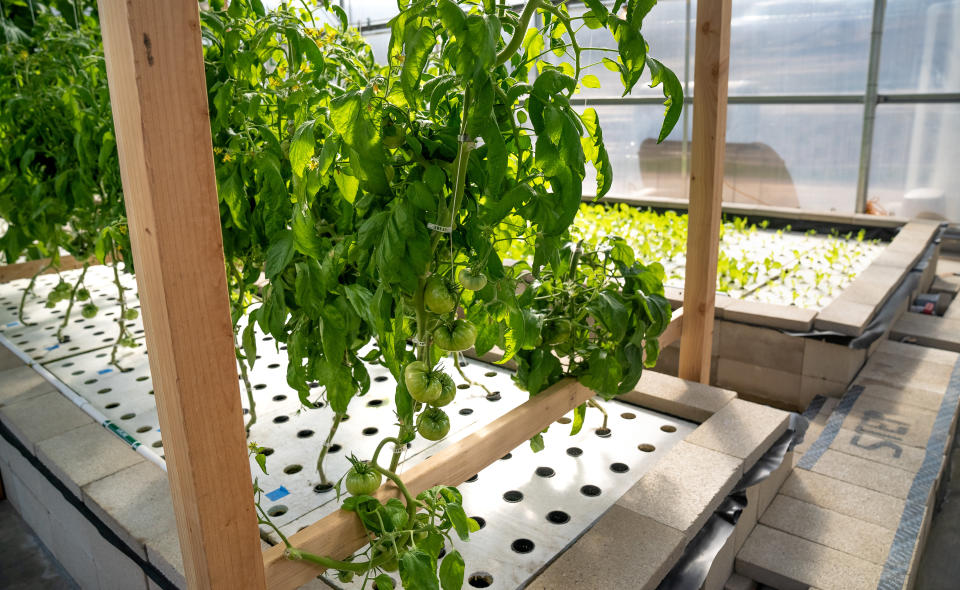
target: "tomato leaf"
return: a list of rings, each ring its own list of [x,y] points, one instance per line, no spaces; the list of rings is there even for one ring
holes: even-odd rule
[[[465,575],[465,566],[464,561],[459,551],[453,550],[446,554],[441,563],[439,570],[439,576],[441,585],[443,590],[461,590]]]
[[[438,580],[431,557],[418,549],[413,549],[402,554],[399,561],[399,573],[404,588],[410,590],[439,590]]]
[[[292,260],[294,253],[294,236],[292,231],[285,231],[275,237],[267,251],[264,272],[268,279],[272,279],[278,275]]]

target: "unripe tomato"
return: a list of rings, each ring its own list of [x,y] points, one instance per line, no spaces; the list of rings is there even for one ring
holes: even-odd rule
[[[433,371],[427,364],[421,361],[413,361],[404,369],[404,382],[410,395],[417,401],[424,403],[430,403],[434,401],[441,395],[442,389],[442,383],[439,377],[441,373]]]
[[[380,487],[382,480],[382,475],[368,464],[350,457],[352,465],[346,476],[345,480],[347,491],[352,495],[370,495]]]
[[[438,407],[446,406],[453,401],[456,395],[456,386],[452,378],[445,373],[440,373],[439,378],[441,382],[441,393],[439,397],[430,403],[431,406]]]
[[[434,341],[438,347],[447,351],[458,352],[466,350],[473,346],[476,340],[477,332],[476,328],[472,323],[467,320],[457,319],[449,325],[441,325],[436,328],[433,333]]]
[[[438,275],[433,275],[427,281],[424,290],[424,302],[427,309],[436,314],[445,314],[450,312],[454,309],[456,302],[454,295],[443,280]]]
[[[90,295],[89,291],[85,288],[79,288],[76,293],[76,299],[79,301],[85,301],[89,299]]]
[[[129,321],[130,320],[134,320],[138,318],[139,312],[135,309],[127,309],[124,313],[124,319]]]
[[[450,422],[448,417],[444,411],[437,408],[429,407],[419,415],[416,422],[418,433],[424,438],[431,441],[438,441],[445,437],[449,431],[450,427]]]
[[[468,268],[464,268],[459,272],[458,277],[460,284],[465,288],[472,291],[478,291],[484,288],[487,283],[487,279],[483,273]]]
[[[98,308],[95,304],[91,303],[87,303],[82,307],[81,312],[82,317],[87,319],[91,319],[95,317],[98,312]]]

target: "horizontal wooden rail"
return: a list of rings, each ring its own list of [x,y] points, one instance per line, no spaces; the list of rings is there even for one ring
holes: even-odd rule
[[[682,332],[683,310],[682,307],[674,311],[670,322],[665,330],[659,337],[659,343],[661,350],[679,340]]]
[[[584,403],[595,395],[592,391],[573,380],[563,380],[470,435],[401,474],[403,481],[413,496],[436,485],[459,485],[554,422],[572,409]],[[354,513],[338,510],[288,538],[293,546],[308,552],[344,559],[367,543],[363,527]],[[315,578],[321,571],[316,565],[287,560],[284,556],[285,547],[281,544],[265,550],[263,555],[267,586],[271,590],[287,590],[295,588]],[[382,501],[392,497],[401,497],[394,484],[382,486],[375,495]]]
[[[17,263],[4,265],[0,266],[0,283],[6,283],[15,280],[33,277],[42,269],[49,264],[50,259],[40,259]],[[73,270],[82,267],[84,263],[71,256],[61,256],[60,263],[57,268],[49,268],[41,274],[50,274],[59,271]],[[93,265],[100,264],[95,257],[88,260],[88,264]]]

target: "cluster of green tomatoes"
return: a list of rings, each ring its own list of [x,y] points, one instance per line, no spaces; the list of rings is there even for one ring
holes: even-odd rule
[[[55,307],[59,302],[71,299],[71,292],[73,288],[66,282],[61,280],[48,295],[46,300],[45,307],[51,309]],[[81,315],[87,319],[92,319],[98,314],[98,308],[94,303],[90,302],[90,293],[85,287],[79,287],[74,295],[75,300],[81,302],[86,302],[81,309]]]
[[[413,399],[428,406],[416,419],[417,432],[426,440],[437,441],[446,436],[450,428],[449,417],[441,408],[454,400],[457,389],[452,377],[438,367],[432,367],[421,359],[408,364],[404,371],[404,384]],[[457,294],[450,284],[437,275],[432,275],[427,281],[424,288],[423,299],[426,310],[438,317],[440,321],[431,334],[432,343],[444,351],[458,353],[471,348],[476,341],[477,329],[469,320],[454,317],[457,306]],[[459,282],[466,290],[477,291],[486,286],[487,280],[483,274],[465,267],[458,275]]]

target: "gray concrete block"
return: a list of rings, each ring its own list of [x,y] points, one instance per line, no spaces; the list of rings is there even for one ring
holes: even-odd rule
[[[41,394],[55,391],[55,387],[51,384],[32,368],[28,366],[22,366],[0,372],[0,406],[17,401],[21,401]]]
[[[742,475],[742,461],[732,456],[682,441],[676,445],[619,500],[617,504],[689,535],[698,530]]]
[[[897,528],[905,504],[903,500],[816,473],[796,468],[780,490],[781,494],[892,530]]]
[[[842,424],[843,428],[883,437],[899,444],[921,448],[925,447],[931,434],[936,414],[911,405],[894,403],[878,398],[861,395],[856,401]]]
[[[881,565],[885,564],[894,536],[894,531],[877,525],[860,520],[805,502],[783,495],[778,495],[760,520],[761,524],[855,556],[870,562]]]
[[[938,411],[943,399],[943,392],[937,392],[927,389],[916,388],[899,385],[891,387],[888,381],[868,376],[862,376],[855,380],[854,384],[863,386],[865,391],[860,395],[882,399],[894,403],[901,403],[917,407],[932,412]]]
[[[757,586],[755,581],[735,572],[727,580],[724,586],[724,590],[756,590]]]
[[[921,389],[927,389],[939,393],[946,391],[953,369],[953,365],[910,358],[886,352],[877,351],[870,358],[864,367],[861,376],[868,377],[886,382],[890,386],[903,386]]]
[[[811,470],[818,473],[898,498],[906,499],[915,474],[892,466],[828,449],[813,466]]]
[[[806,332],[810,330],[817,315],[817,311],[790,306],[786,306],[752,301],[734,299],[723,309],[723,318],[727,320],[785,330]]]
[[[643,372],[637,387],[633,391],[617,397],[618,401],[623,401],[653,410],[670,414],[698,422],[704,422],[737,396],[735,392],[700,383],[692,382],[649,370]]]
[[[796,450],[787,452],[780,466],[768,476],[768,478],[758,484],[759,488],[758,509],[761,515],[767,510],[774,497],[778,494],[781,487],[786,480],[793,471],[796,459]]]
[[[98,534],[90,536],[90,547],[97,570],[98,579],[101,590],[143,590],[147,588],[147,578],[141,567],[109,543]]]
[[[8,348],[5,346],[0,346],[0,371],[4,371],[15,368],[25,366],[25,363]]]
[[[850,382],[866,361],[866,351],[852,349],[848,347],[810,338],[801,339],[804,345],[802,375],[845,384]]]
[[[881,340],[875,352],[881,352],[904,358],[948,365],[953,366],[960,358],[960,354],[950,351],[937,349],[919,345],[895,341],[887,339],[888,340]]]
[[[738,399],[734,399],[686,437],[686,442],[724,453],[742,460],[744,470],[749,469],[757,460],[787,428],[789,416],[786,412],[758,404]]]
[[[19,438],[21,442],[35,453],[36,444],[42,441],[87,424],[92,424],[93,420],[69,400],[58,392],[51,392],[26,399],[0,407],[0,420]]]
[[[869,460],[874,462],[892,466],[913,473],[919,471],[924,459],[924,450],[918,447],[910,446],[888,438],[848,429],[841,428],[829,447],[830,449]]]
[[[801,394],[801,377],[799,373],[794,373],[720,357],[717,363],[716,383],[720,386],[736,391],[741,399],[750,396],[758,396],[775,403],[777,407],[801,410],[808,406],[812,396],[806,397]]]
[[[82,487],[96,480],[143,461],[143,457],[111,433],[94,422],[69,431],[41,442],[37,446],[38,457],[66,484],[79,496]]]
[[[811,586],[825,590],[874,590],[877,586],[881,571],[880,566],[845,553],[762,525],[757,526],[737,557],[736,568],[738,572],[764,584],[783,590],[806,590]]]
[[[734,561],[737,549],[735,542],[736,540],[735,536],[731,535],[724,544],[714,559],[711,565],[707,576],[700,590],[723,590],[725,583],[733,573]]]
[[[181,588],[186,588],[185,573],[177,530],[173,527],[155,535],[146,542],[147,560],[158,568],[168,579]]]
[[[789,336],[776,329],[755,326],[728,321],[719,323],[720,333],[720,345],[719,352],[721,357],[792,373],[801,373],[804,356],[804,339]]]
[[[176,527],[169,487],[165,473],[156,465],[144,461],[86,485],[82,488],[85,504],[117,533],[133,549],[146,558],[145,544],[161,538]]]
[[[580,590],[604,590],[623,587],[625,582],[634,590],[654,588],[680,556],[686,540],[682,532],[615,504],[598,522],[526,587],[531,590],[554,590],[558,588],[576,588]]]

